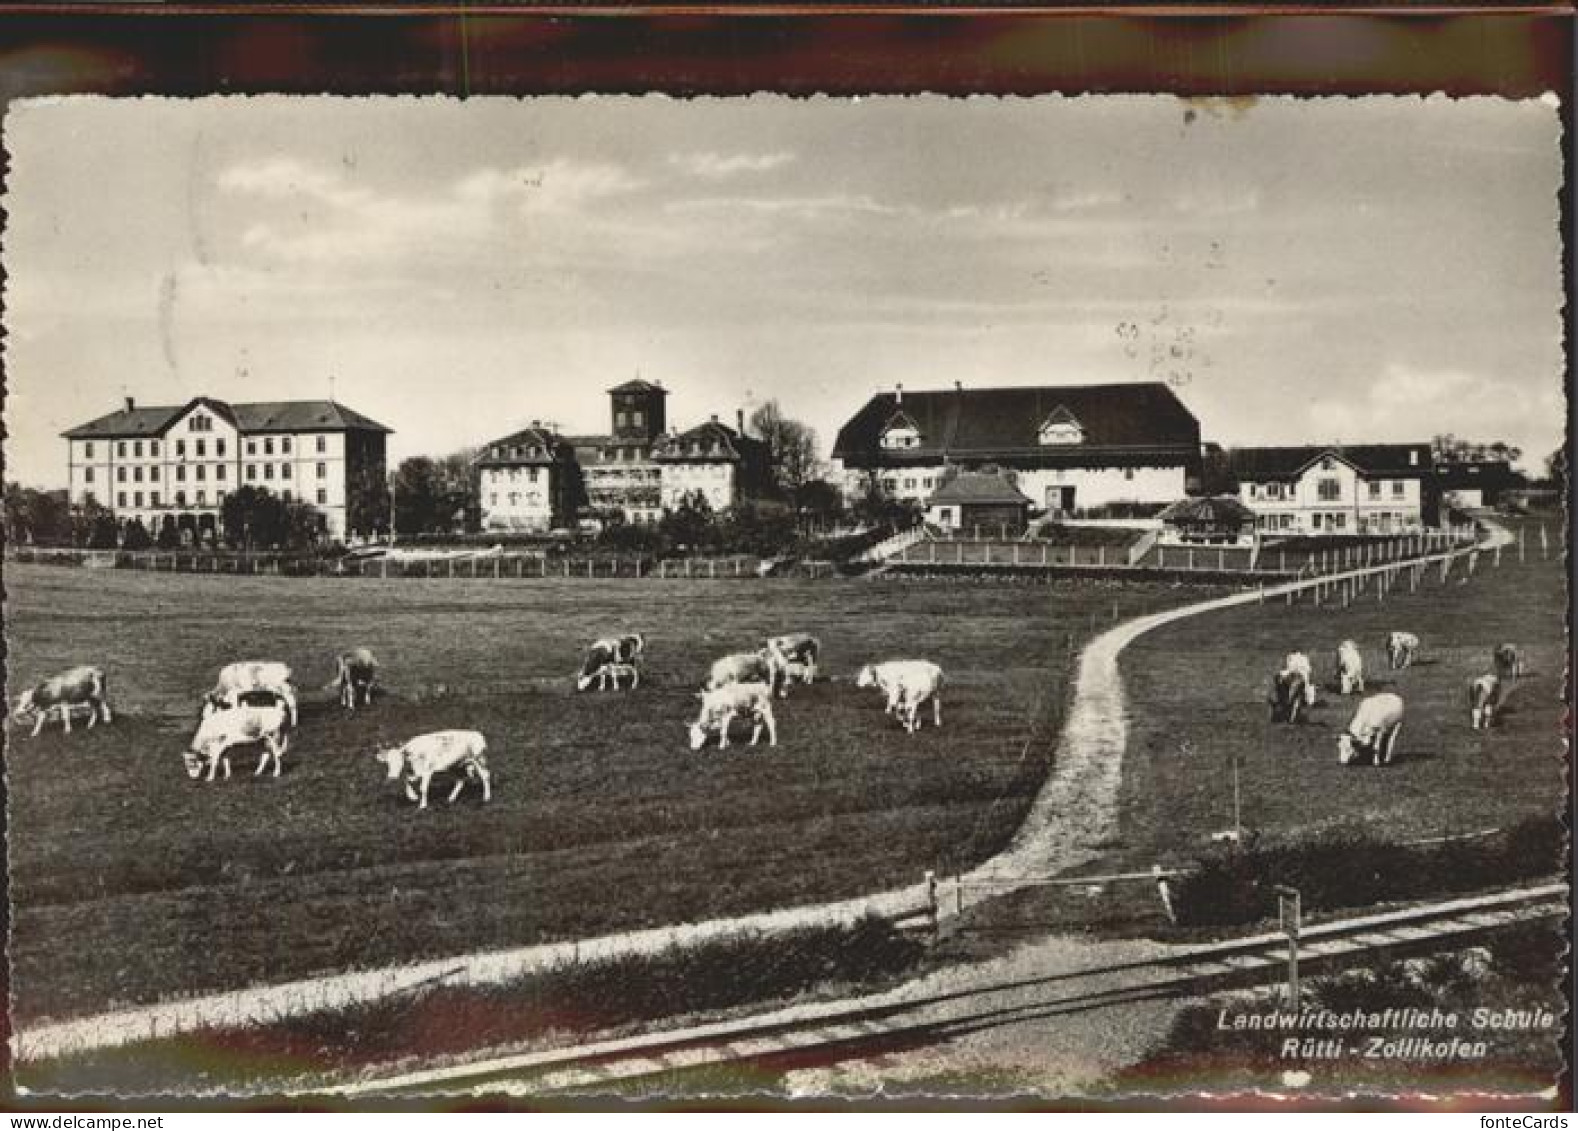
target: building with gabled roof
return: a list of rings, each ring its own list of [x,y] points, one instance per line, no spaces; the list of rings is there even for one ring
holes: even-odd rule
[[[649,525],[697,494],[718,512],[765,493],[769,480],[766,445],[744,434],[742,420],[734,430],[713,418],[684,432],[667,429],[666,391],[661,385],[637,379],[610,388],[610,430],[607,434],[563,436],[535,421],[533,427],[487,444],[479,461],[483,526],[487,529],[540,531],[569,525],[583,513],[597,518],[617,514],[626,522]],[[505,455],[518,449],[521,457]]]
[[[140,406],[129,396],[120,409],[61,433],[67,444],[69,497],[74,506],[90,502],[109,508],[118,520],[138,520],[153,533],[167,523],[196,532],[217,528],[220,509],[227,495],[245,485],[266,489],[287,500],[309,503],[324,515],[325,534],[336,539],[371,531],[385,519],[387,427],[333,400],[230,402],[200,394],[182,405]]]
[[[1240,499],[1254,511],[1261,534],[1390,534],[1411,532],[1436,525],[1439,499],[1433,483],[1432,446],[1422,443],[1235,448],[1227,452],[1228,468]]]
[[[1033,503],[1006,475],[993,471],[964,471],[950,476],[932,493],[927,503],[927,521],[946,530],[985,530],[1022,532]]]
[[[901,388],[874,395],[840,430],[832,453],[856,491],[860,482],[872,476],[895,498],[921,503],[929,499],[951,470],[995,467],[1012,474],[1016,487],[1038,507],[1065,513],[1118,503],[1168,503],[1182,496],[1200,466],[1200,424],[1165,383],[1036,386],[910,391]]]

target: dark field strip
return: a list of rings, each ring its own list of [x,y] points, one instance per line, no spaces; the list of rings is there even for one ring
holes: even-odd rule
[[[1536,548],[1520,566],[1515,546],[1505,551],[1499,570],[1483,555],[1477,575],[1465,585],[1460,562],[1443,588],[1436,569],[1414,594],[1403,583],[1378,605],[1372,591],[1348,609],[1271,602],[1190,618],[1147,634],[1126,651],[1122,663],[1131,721],[1123,784],[1119,851],[1126,860],[1147,862],[1194,852],[1231,823],[1231,756],[1240,757],[1244,824],[1281,840],[1339,829],[1360,830],[1389,841],[1502,827],[1565,807],[1563,767],[1564,567],[1558,555],[1542,563]],[[1347,725],[1359,700],[1330,690],[1336,645],[1351,637],[1363,650],[1368,692],[1395,691],[1406,701],[1398,763],[1382,768],[1337,763],[1335,738]],[[1507,640],[1523,646],[1531,664],[1495,730],[1472,732],[1465,700],[1467,682],[1490,669],[1492,647]],[[1271,724],[1264,698],[1271,674],[1294,647],[1309,653],[1322,686],[1321,699],[1306,725]],[[1391,629],[1413,631],[1423,642],[1419,662],[1402,672],[1387,671],[1384,640]]]
[[[1068,693],[1069,647],[1113,620],[1198,597],[1189,590],[1073,584],[1026,588],[881,583],[396,582],[187,577],[12,566],[6,575],[13,686],[81,661],[105,666],[119,717],[113,727],[9,740],[15,1015],[24,1020],[414,959],[570,938],[857,895],[965,867],[996,852],[1013,832],[1045,774]],[[297,671],[305,709],[280,779],[254,780],[244,752],[232,782],[189,783],[179,765],[198,699],[221,664],[244,656],[285,660]],[[776,631],[816,632],[833,681],[797,691],[779,710],[780,746],[689,752],[683,736],[707,662]],[[443,727],[475,727],[488,736],[496,796],[484,807],[470,791],[454,806],[415,813],[370,757],[375,746]],[[908,737],[851,678],[859,663],[898,656],[930,657],[948,672],[943,728]],[[650,638],[642,686],[635,693],[574,694],[569,681],[587,639],[637,629]],[[388,694],[372,711],[346,717],[321,692],[336,649],[370,646],[385,665]]]

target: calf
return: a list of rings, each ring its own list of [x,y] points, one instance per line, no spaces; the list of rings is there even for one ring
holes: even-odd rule
[[[605,671],[613,664],[629,669],[644,651],[644,637],[637,633],[617,637],[607,637],[596,640],[588,648],[576,681],[577,691],[584,691],[596,680],[599,690],[605,690],[612,676]],[[617,678],[613,683],[617,690]]]
[[[1419,638],[1414,634],[1401,631],[1392,631],[1387,638],[1386,649],[1391,669],[1397,670],[1409,667],[1414,660],[1420,645]]]
[[[1514,682],[1526,672],[1526,662],[1521,650],[1516,644],[1504,643],[1493,650],[1493,665],[1495,674],[1504,682]]]
[[[85,705],[89,710],[88,727],[92,727],[101,719],[108,724],[113,718],[107,698],[107,679],[102,669],[91,666],[78,666],[45,680],[21,693],[17,699],[14,714],[19,723],[33,717],[36,721],[30,737],[38,737],[51,711],[59,712],[65,734],[71,732],[71,710]]]
[[[877,687],[886,695],[885,711],[898,717],[909,733],[919,730],[918,711],[928,700],[933,704],[935,726],[941,727],[941,691],[943,684],[943,672],[939,666],[928,661],[908,660],[864,665],[857,674],[856,686],[860,688]]]
[[[1496,674],[1484,674],[1470,682],[1468,689],[1468,699],[1472,730],[1489,729],[1493,723],[1494,716],[1499,709],[1502,699],[1502,682]]]
[[[1362,656],[1356,643],[1351,640],[1343,640],[1337,648],[1337,681],[1340,693],[1344,696],[1355,693],[1362,694],[1365,688]]]
[[[354,712],[359,701],[365,706],[370,706],[378,670],[378,664],[372,653],[363,647],[336,656],[336,675],[330,687],[338,691],[340,701],[345,708]]]
[[[1369,756],[1376,765],[1387,765],[1393,760],[1404,714],[1403,700],[1397,694],[1386,692],[1363,699],[1344,733],[1337,738],[1339,763],[1346,765],[1361,756]]]
[[[802,632],[767,638],[766,647],[781,658],[786,668],[792,664],[800,665],[805,671],[804,682],[810,684],[815,679],[820,650],[819,640],[812,636]]]
[[[1297,723],[1300,712],[1308,706],[1307,695],[1308,683],[1304,673],[1292,668],[1284,668],[1274,675],[1269,699],[1272,722]]]
[[[210,711],[202,720],[184,757],[187,776],[195,781],[207,767],[207,780],[212,783],[222,760],[226,779],[231,777],[229,751],[235,747],[262,743],[263,749],[253,776],[259,776],[272,759],[274,777],[280,776],[282,755],[288,746],[288,714],[284,703],[274,702],[264,706],[246,704]]]
[[[377,751],[374,757],[387,768],[389,781],[404,777],[404,793],[409,800],[419,801],[418,809],[427,809],[430,782],[437,773],[453,773],[458,777],[447,802],[453,803],[469,779],[481,785],[484,803],[491,798],[490,776],[485,755],[486,743],[483,735],[476,731],[450,730],[419,735],[399,747]]]
[[[206,695],[203,711],[204,718],[215,711],[234,708],[240,704],[244,696],[255,694],[272,695],[286,706],[292,728],[298,723],[295,691],[290,682],[292,674],[288,666],[280,662],[242,661],[230,664],[221,669],[214,688]]]
[[[689,725],[689,744],[691,750],[700,750],[710,732],[717,732],[719,749],[728,747],[728,725],[737,717],[749,719],[753,725],[750,745],[756,745],[763,729],[767,730],[770,746],[776,746],[776,727],[772,707],[773,690],[770,684],[759,682],[738,682],[700,692],[701,708],[698,718]]]

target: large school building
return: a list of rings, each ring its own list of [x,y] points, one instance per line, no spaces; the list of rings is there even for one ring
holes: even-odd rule
[[[700,496],[713,511],[722,511],[763,493],[770,482],[766,445],[746,435],[738,415],[733,429],[714,416],[682,432],[667,427],[667,391],[659,384],[634,379],[610,389],[610,430],[605,434],[568,436],[537,420],[527,428],[487,443],[478,459],[480,506],[484,530],[539,532],[572,524],[580,515],[607,516],[615,514],[631,524],[653,523],[688,497]]]
[[[138,520],[153,534],[167,523],[194,530],[215,529],[226,496],[244,485],[263,488],[285,499],[308,503],[324,515],[325,533],[335,539],[372,532],[374,514],[386,483],[386,438],[392,430],[334,401],[232,403],[200,395],[181,406],[139,406],[128,396],[121,409],[66,431],[69,499],[74,506],[90,502],[106,507],[121,521]]]

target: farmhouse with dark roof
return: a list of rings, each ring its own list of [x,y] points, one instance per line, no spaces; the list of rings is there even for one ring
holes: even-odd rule
[[[1037,508],[1066,513],[1118,503],[1166,504],[1182,497],[1201,465],[1199,422],[1164,383],[1111,384],[907,391],[902,387],[873,396],[840,430],[832,453],[843,469],[853,493],[871,476],[893,497],[925,505],[955,470],[998,470],[1011,476],[1015,489]]]
[[[109,508],[119,520],[137,519],[152,532],[168,523],[195,530],[214,529],[226,495],[242,486],[253,486],[314,506],[324,517],[326,535],[341,540],[349,533],[371,533],[385,489],[387,427],[333,400],[232,403],[200,395],[182,406],[139,406],[129,397],[121,409],[66,431],[69,496],[74,506],[92,502]]]

